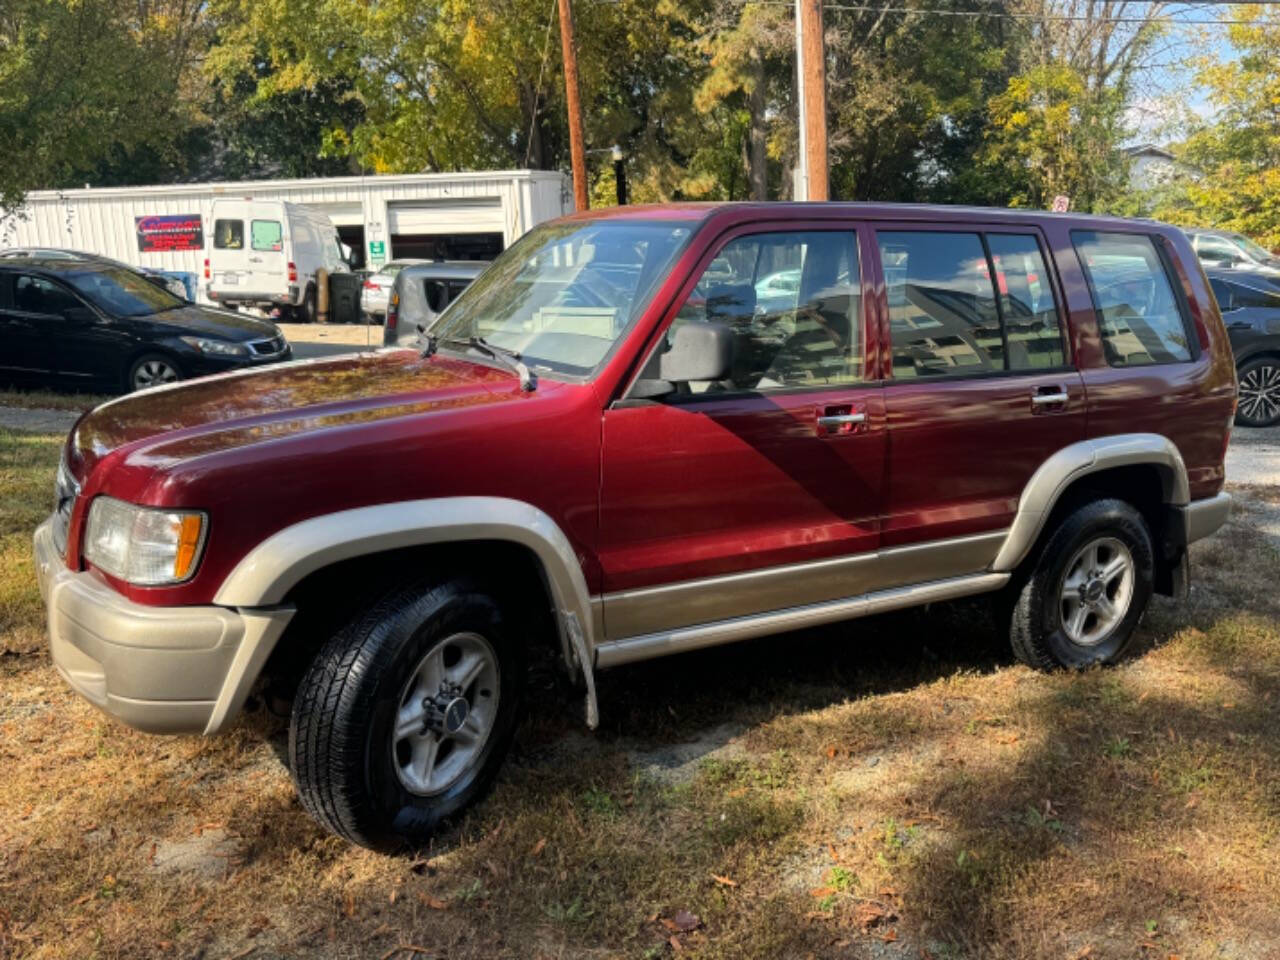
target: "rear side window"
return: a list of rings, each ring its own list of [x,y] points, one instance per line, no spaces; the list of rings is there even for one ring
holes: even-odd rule
[[[239,250],[244,248],[244,226],[242,220],[218,219],[214,223],[214,247],[218,249]]]
[[[67,310],[80,306],[79,302],[74,296],[58,285],[41,277],[21,275],[17,277],[14,289],[15,308],[19,311],[29,313],[56,316],[62,316]]]
[[[890,319],[894,378],[999,372],[1005,370],[1005,349],[991,277],[981,238],[977,233],[880,231],[877,235],[884,272]]]
[[[1280,309],[1280,295],[1270,292],[1239,284],[1229,284],[1231,291],[1231,309],[1251,308]]]
[[[1111,366],[1135,366],[1184,362],[1192,358],[1188,327],[1163,262],[1150,236],[1089,231],[1072,231],[1073,244],[1082,263],[1091,292],[1101,331],[1105,356]]]
[[[253,220],[251,224],[251,237],[252,249],[256,251],[282,251],[282,228],[280,222],[272,220]]]
[[[429,279],[424,281],[424,290],[428,306],[433,313],[441,313],[447,305],[449,301],[446,284],[442,280]]]
[[[1229,312],[1235,308],[1232,301],[1232,286],[1224,281],[1214,278],[1210,278],[1210,284],[1211,288],[1219,307],[1221,313],[1225,313]]]
[[[1063,366],[1066,360],[1056,305],[1042,252],[1036,238],[1030,235],[988,234],[986,238],[995,269],[998,299],[1007,345],[1008,370],[1031,370]]]

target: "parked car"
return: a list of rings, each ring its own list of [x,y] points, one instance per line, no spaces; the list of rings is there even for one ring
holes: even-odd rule
[[[191,300],[188,289],[178,271],[165,271],[150,267],[133,265],[95,254],[66,249],[28,247],[26,248],[8,248],[0,251],[0,259],[27,259],[32,258],[52,260],[73,260],[92,261],[111,265],[136,272],[152,283],[185,300]]]
[[[397,274],[406,266],[426,262],[419,259],[401,259],[388,262],[375,272],[367,276],[363,281],[361,297],[361,311],[366,323],[382,323],[384,319],[390,292]]]
[[[249,307],[270,310],[279,308],[298,322],[313,322],[317,316],[319,289],[317,275],[322,268],[329,274],[350,272],[336,229],[327,215],[301,205],[280,201],[241,199],[220,199],[213,202],[213,237],[204,269],[208,298],[230,308]]]
[[[1208,277],[1226,326],[1237,368],[1239,396],[1235,422],[1242,426],[1265,427],[1280,423],[1280,279],[1264,273],[1239,270],[1209,270]]]
[[[1225,328],[1188,239],[1172,226],[1110,218],[903,205],[781,203],[638,207],[589,212],[537,227],[504,252],[428,330],[423,351],[386,350],[183,384],[160,396],[124,397],[83,416],[68,439],[58,472],[56,510],[34,535],[53,660],[70,686],[108,713],[142,730],[215,734],[228,728],[255,686],[292,703],[288,761],[304,807],[333,833],[374,848],[416,847],[493,783],[520,716],[529,651],[545,644],[581,686],[588,726],[598,723],[595,671],[699,648],[956,597],[988,596],[1016,657],[1039,669],[1083,668],[1121,660],[1152,594],[1185,595],[1188,546],[1225,522],[1224,459],[1237,385]],[[758,316],[755,283],[788,266],[801,271],[793,300]]]
[[[1186,231],[1199,258],[1206,268],[1230,269],[1234,268],[1280,275],[1280,259],[1260,245],[1239,233],[1221,230],[1196,229]]]
[[[397,273],[388,297],[384,323],[384,346],[417,346],[422,335],[444,311],[489,265],[487,261],[435,261],[413,264],[405,267]]]
[[[291,349],[275,324],[221,310],[191,304],[142,279],[135,271],[95,259],[0,258],[0,375],[14,381],[70,385],[109,392],[131,391],[206,374],[291,359]]]

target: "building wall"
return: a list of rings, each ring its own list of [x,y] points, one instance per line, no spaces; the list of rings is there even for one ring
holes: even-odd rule
[[[363,222],[367,256],[370,243],[382,242],[389,257],[388,208],[393,203],[412,203],[428,215],[438,210],[443,228],[456,223],[454,213],[461,204],[487,200],[500,204],[504,248],[536,224],[572,210],[571,190],[564,174],[544,171],[370,176],[32,192],[21,210],[0,222],[0,246],[45,246],[70,248],[108,256],[133,264],[202,274],[205,251],[139,252],[134,218],[170,214],[197,214],[203,219],[205,248],[210,242],[212,202],[219,196],[285,200],[322,209],[339,225]]]

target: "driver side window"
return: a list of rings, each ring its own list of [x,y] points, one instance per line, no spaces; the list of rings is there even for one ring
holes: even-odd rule
[[[21,275],[17,277],[14,289],[14,301],[15,309],[24,313],[63,317],[67,311],[81,305],[71,293],[56,284],[41,277]]]
[[[736,238],[725,245],[706,268],[674,319],[665,339],[668,345],[680,324],[714,322],[730,328],[734,339],[733,364],[728,380],[690,383],[689,393],[758,392],[859,382],[863,373],[863,334],[856,233],[850,230],[771,233]]]

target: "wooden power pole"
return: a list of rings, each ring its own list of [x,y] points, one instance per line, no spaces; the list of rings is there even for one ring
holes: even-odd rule
[[[798,73],[801,137],[800,163],[803,169],[807,200],[824,201],[829,200],[827,126],[825,86],[825,47],[823,29],[823,0],[796,0]]]
[[[558,0],[570,142],[571,159],[576,210],[581,211],[589,209],[589,197],[582,124],[582,118],[571,0]]]

